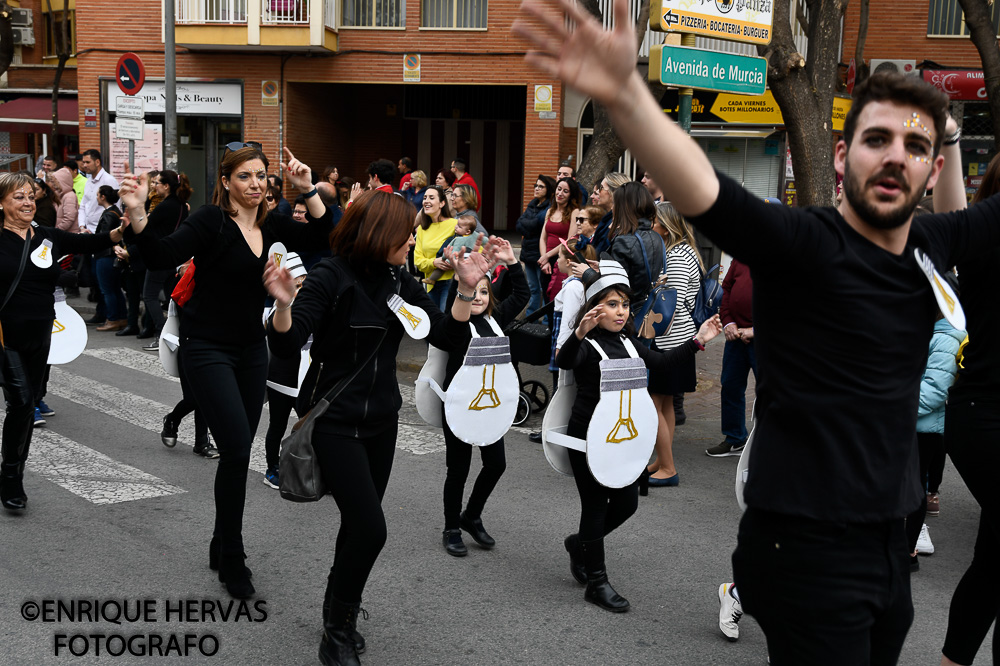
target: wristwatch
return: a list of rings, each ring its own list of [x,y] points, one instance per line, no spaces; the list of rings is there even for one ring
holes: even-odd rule
[[[460,290],[456,288],[456,292],[457,296],[461,301],[466,302],[471,302],[475,300],[475,294],[467,296],[460,291]]]

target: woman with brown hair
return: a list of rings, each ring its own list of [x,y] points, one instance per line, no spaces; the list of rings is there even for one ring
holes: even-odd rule
[[[429,290],[430,297],[440,311],[444,311],[453,273],[449,264],[438,254],[443,245],[454,233],[456,222],[450,209],[445,191],[440,186],[430,186],[426,189],[422,209],[417,215],[416,243],[414,249],[414,265],[428,279],[436,268],[446,271]]]
[[[342,380],[348,380],[323,416],[316,421],[312,440],[326,486],[330,488],[341,514],[333,565],[329,573],[323,609],[324,631],[319,654],[324,665],[355,666],[365,641],[356,631],[356,621],[368,576],[388,537],[381,503],[392,467],[401,399],[395,373],[397,352],[404,332],[410,330],[386,303],[397,296],[412,307],[410,314],[417,317],[419,307],[431,321],[429,343],[445,347],[457,332],[467,334],[474,288],[488,267],[487,257],[477,252],[452,261],[450,247],[443,258],[455,266],[460,288],[449,315],[441,315],[417,280],[401,268],[414,242],[412,208],[401,196],[371,190],[357,197],[330,237],[333,256],[316,263],[298,294],[289,271],[269,263],[263,279],[277,306],[267,330],[270,349],[278,357],[296,356],[311,333],[315,337],[310,351],[312,362],[299,393],[299,409],[303,413]],[[486,253],[491,259],[496,247],[489,246]]]
[[[552,297],[556,294],[548,294],[548,287],[552,277],[561,242],[568,239],[571,222],[570,218],[572,211],[579,207],[579,189],[574,178],[563,178],[558,181],[549,207],[545,213],[543,230],[539,240],[539,249],[540,257],[537,261],[540,269],[541,290],[543,297],[547,295]],[[560,276],[558,284],[560,285],[565,276]]]
[[[273,243],[280,242],[292,251],[324,248],[333,218],[311,187],[311,171],[286,149],[288,179],[299,191],[306,191],[309,221],[306,225],[278,213],[267,214],[263,195],[267,187],[268,160],[259,143],[230,142],[221,160],[212,203],[191,214],[177,230],[163,238],[145,231],[148,224],[143,208],[147,187],[146,180],[127,173],[120,190],[142,258],[150,269],[170,269],[193,257],[196,271],[194,292],[180,312],[180,360],[199,408],[203,410],[221,457],[215,481],[216,514],[208,566],[217,570],[232,597],[247,598],[255,592],[245,560],[242,528],[250,450],[262,410],[267,372],[267,352],[260,312],[266,296],[261,279]]]

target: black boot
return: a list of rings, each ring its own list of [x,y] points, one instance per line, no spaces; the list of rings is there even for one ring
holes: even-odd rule
[[[352,635],[355,630],[360,603],[346,604],[331,596],[329,600],[327,617],[324,621],[324,631],[319,650],[319,657],[322,663],[328,666],[360,666],[356,645]]]
[[[583,552],[587,579],[587,587],[585,593],[586,600],[610,612],[625,612],[629,610],[629,602],[618,594],[609,584],[605,566],[604,540],[602,539],[587,542],[581,541],[580,545]]]
[[[492,549],[496,544],[495,540],[488,534],[484,528],[481,518],[477,516],[474,518],[470,517],[467,512],[463,512],[460,516],[460,525],[461,529],[469,533],[475,542],[485,549]]]
[[[330,614],[331,602],[333,598],[332,583],[328,581],[323,604],[323,616],[324,626],[327,622]],[[355,615],[355,625],[352,631],[351,636],[354,641],[356,650],[358,654],[363,654],[366,648],[366,643],[364,638],[356,628],[357,617]],[[366,620],[368,619],[368,613],[361,607],[359,601],[359,610]]]
[[[219,580],[225,584],[228,592],[233,597],[239,599],[249,598],[255,594],[255,589],[250,580],[249,570],[244,563],[246,556],[244,552],[234,553],[221,552],[219,562]]]
[[[583,555],[578,534],[573,534],[564,539],[564,545],[570,556],[571,573],[573,577],[579,584],[587,584],[587,578]]]
[[[24,492],[20,468],[19,464],[5,464],[0,465],[0,504],[6,509],[10,511],[20,511],[25,509],[27,499]]]
[[[675,426],[685,425],[686,420],[686,413],[684,407],[684,393],[680,393],[673,396],[673,406],[675,414]]]
[[[210,543],[210,552],[209,565],[211,570],[215,571],[219,571],[220,551],[220,541],[217,536],[213,536]],[[248,578],[252,578],[252,571],[244,563],[244,568]],[[244,561],[247,557],[244,552],[243,557]]]

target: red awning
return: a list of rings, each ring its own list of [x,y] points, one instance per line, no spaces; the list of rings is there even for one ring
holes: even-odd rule
[[[51,131],[52,117],[52,98],[42,97],[22,97],[0,104],[0,131],[6,132],[47,134]],[[58,134],[79,135],[78,100],[74,98],[59,98],[58,103]]]

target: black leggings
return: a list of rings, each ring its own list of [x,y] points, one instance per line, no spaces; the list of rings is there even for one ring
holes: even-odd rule
[[[995,565],[1000,547],[1000,496],[996,491],[995,470],[1000,461],[1000,449],[996,446],[1000,438],[1000,401],[976,401],[949,402],[946,410],[945,445],[953,463],[981,508],[980,523],[972,561],[959,583],[952,598],[943,655],[959,664],[972,664],[989,629],[1000,617],[1000,598],[990,592],[988,584],[997,570]],[[1000,636],[994,628],[992,663],[1000,663]]]
[[[581,501],[581,511],[579,529],[579,541],[591,541],[602,539],[630,518],[637,511],[638,501],[637,484],[633,483],[623,488],[618,489],[605,487],[594,478],[589,469],[585,453],[574,450],[568,450],[569,458]]]
[[[945,460],[944,437],[941,433],[924,433],[918,432],[917,437],[921,485],[928,492],[937,493],[942,479]],[[926,513],[927,503],[925,494],[921,502],[921,506],[906,518],[906,532],[910,553],[914,551]]]
[[[277,468],[279,464],[280,447],[292,409],[295,407],[296,398],[285,394],[272,388],[268,387],[267,392],[269,408],[269,421],[265,441],[265,447],[266,463],[269,468]]]
[[[219,537],[222,555],[233,556],[244,553],[242,528],[251,445],[258,426],[263,404],[268,358],[264,339],[248,344],[227,344],[185,337],[180,346],[180,362],[189,381],[194,399],[207,421],[220,455],[214,486],[216,513],[213,535]]]
[[[33,430],[35,400],[30,400],[23,407],[7,407],[3,426],[2,437],[0,473],[7,478],[22,478],[24,466],[30,446]],[[19,353],[33,397],[40,395],[43,378],[47,376],[47,362],[51,340],[50,331],[46,330],[45,334],[22,342],[7,341],[10,349],[16,349]]]
[[[182,363],[178,363],[178,372],[182,390],[182,398],[170,413],[173,422],[178,424],[189,414],[193,411],[195,423],[195,441],[197,445],[204,445],[208,438],[208,426],[193,397],[193,393]]]
[[[377,436],[359,439],[316,431],[313,435],[313,444],[326,486],[330,489],[341,514],[340,527],[336,541],[334,561],[328,579],[334,598],[348,604],[360,602],[369,575],[386,541],[387,529],[381,504],[392,468],[397,432],[396,422]]]
[[[447,471],[443,493],[445,529],[458,529],[465,484],[470,470],[473,448],[479,448],[483,466],[476,480],[467,505],[467,512],[470,518],[480,517],[486,502],[505,471],[506,465],[504,442],[502,438],[495,443],[482,447],[475,447],[458,439],[451,430],[445,419],[443,428],[446,446],[446,459]]]

